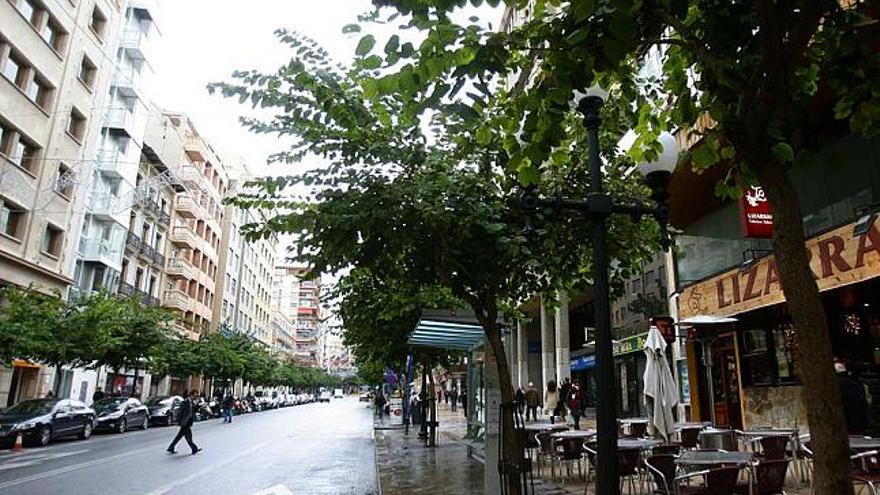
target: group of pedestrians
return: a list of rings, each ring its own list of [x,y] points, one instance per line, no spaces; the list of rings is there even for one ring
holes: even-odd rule
[[[538,408],[543,408],[544,414],[549,415],[551,423],[555,423],[557,416],[564,421],[567,415],[571,415],[575,429],[580,429],[580,420],[585,414],[587,406],[586,394],[576,379],[573,383],[569,378],[565,378],[562,384],[558,386],[554,380],[549,381],[543,395],[543,401],[539,390],[534,386],[533,382],[529,382],[525,390],[521,387],[517,390],[514,399],[518,412],[525,415],[526,421],[536,421]]]
[[[438,403],[445,401],[446,403],[450,405],[452,411],[457,411],[459,401],[463,399],[463,395],[455,388],[453,388],[448,391],[444,392],[442,388],[439,388],[437,392],[437,399]]]

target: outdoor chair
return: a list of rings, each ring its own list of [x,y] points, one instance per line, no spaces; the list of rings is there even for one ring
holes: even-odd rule
[[[522,439],[525,450],[529,459],[535,459],[537,452],[540,448],[540,445],[537,440],[534,434],[527,430],[524,429],[520,430],[516,430],[522,435]]]
[[[657,446],[652,449],[652,454],[657,455],[667,454],[678,455],[681,449],[681,445],[676,442],[671,442],[673,443],[668,443]]]
[[[569,476],[574,463],[578,464],[578,472],[579,478],[583,478],[583,470],[582,466],[583,456],[583,438],[563,438],[561,439],[553,439],[555,455],[557,460],[560,464],[567,463]]]
[[[878,487],[880,487],[880,453],[876,450],[863,452],[850,456],[853,463],[852,479],[854,483],[868,488],[870,495],[878,495]]]
[[[630,423],[628,429],[629,431],[626,437],[631,438],[642,438],[646,436],[647,432],[647,423]]]
[[[739,476],[740,467],[721,467],[713,469],[698,471],[678,476],[675,480],[675,490],[676,495],[734,495]],[[699,485],[682,485],[681,482],[689,482],[695,478],[703,478],[703,483]]]
[[[764,460],[759,462],[755,467],[755,481],[753,491],[748,482],[740,482],[736,487],[736,493],[740,495],[785,495],[784,486],[789,463],[789,459],[778,459],[776,460]]]
[[[596,462],[597,456],[596,445],[594,441],[590,443],[584,443],[582,447],[584,453],[587,460],[586,473],[585,478],[588,484],[590,480],[590,475],[592,471],[596,466]]]
[[[552,432],[544,431],[536,434],[535,439],[539,446],[537,458],[538,470],[540,475],[541,469],[542,461],[549,463],[550,467],[550,476],[552,480],[555,476],[555,463],[557,460],[556,452],[553,445],[552,439],[550,436]]]
[[[680,442],[682,449],[696,449],[699,444],[699,434],[702,428],[696,427],[690,427],[686,428],[682,428],[679,432]]]
[[[675,455],[669,454],[654,454],[645,459],[644,463],[654,482],[654,487],[651,493],[655,495],[673,495],[674,482],[676,475]]]
[[[787,447],[791,440],[791,437],[775,436],[761,437],[759,442],[761,447],[760,457],[769,460],[779,460],[786,459],[787,455]]]
[[[630,489],[629,494],[637,493],[637,482],[639,487],[638,491],[640,494],[641,482],[639,468],[641,460],[641,454],[639,450],[635,449],[617,449],[617,475],[620,485],[620,491],[622,494],[624,485],[628,483]]]
[[[801,482],[807,481],[812,491],[812,467],[813,453],[808,434],[799,435],[799,440],[798,445],[793,446],[787,453],[790,457],[796,458],[796,472]],[[794,456],[794,449],[797,448],[797,456]]]

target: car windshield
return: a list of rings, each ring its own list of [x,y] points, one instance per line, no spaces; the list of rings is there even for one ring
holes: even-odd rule
[[[2,414],[48,414],[59,401],[57,400],[31,400],[29,401],[24,401],[5,410]]]
[[[164,405],[169,405],[171,402],[171,397],[152,397],[148,399],[146,404],[149,406]]]
[[[93,409],[98,413],[110,411],[116,411],[123,405],[127,402],[128,398],[112,398],[110,399],[105,399],[98,401],[93,404]]]

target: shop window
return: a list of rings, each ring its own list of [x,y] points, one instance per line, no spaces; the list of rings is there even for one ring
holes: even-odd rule
[[[770,328],[751,329],[741,333],[741,347],[740,358],[742,370],[742,380],[744,386],[771,386],[800,383],[800,367],[797,357],[797,346],[795,338],[793,325],[786,323]]]

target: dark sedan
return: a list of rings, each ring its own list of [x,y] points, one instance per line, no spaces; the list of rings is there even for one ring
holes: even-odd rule
[[[97,414],[97,430],[102,430],[115,431],[119,433],[123,433],[130,428],[136,428],[147,429],[149,425],[150,414],[148,408],[138,400],[134,398],[120,397],[112,397],[97,401],[92,406],[95,410]]]
[[[155,396],[147,399],[146,404],[149,410],[150,422],[156,424],[160,424],[171,425],[175,423],[177,419],[177,414],[183,399],[181,396],[173,395],[175,396]]]
[[[76,400],[62,399],[39,399],[24,401],[0,412],[0,443],[7,445],[14,443],[17,436],[21,433],[25,442],[44,446],[49,444],[52,439],[69,436],[77,436],[82,439],[86,439],[90,437],[94,428],[96,416],[95,411],[82,402]]]

